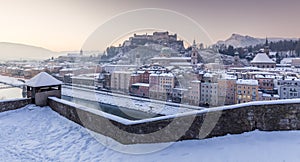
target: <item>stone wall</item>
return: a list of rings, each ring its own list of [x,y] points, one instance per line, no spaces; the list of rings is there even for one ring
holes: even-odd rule
[[[29,104],[31,104],[31,99],[30,99],[24,98],[26,99],[20,99],[4,100],[0,101],[0,112],[9,111],[9,110],[13,110],[24,107],[25,106]]]
[[[239,134],[245,132],[252,131],[257,129],[263,131],[294,130],[300,129],[300,103],[299,101],[292,103],[275,103],[265,102],[265,106],[262,102],[254,104],[243,104],[232,107],[228,107],[212,108],[207,110],[203,110],[196,113],[188,113],[180,115],[166,116],[136,121],[132,121],[120,118],[104,113],[86,108],[54,98],[50,98],[48,102],[51,108],[55,111],[69,119],[93,131],[112,138],[121,143],[125,144],[148,143],[168,142],[181,140],[194,139],[200,139],[226,135],[227,134]]]
[[[35,94],[35,104],[39,106],[46,106],[47,104],[47,98],[50,96],[61,98],[61,90],[51,90],[49,91],[39,92]]]

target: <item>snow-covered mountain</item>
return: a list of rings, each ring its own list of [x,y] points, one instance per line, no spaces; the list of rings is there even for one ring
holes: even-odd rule
[[[231,45],[235,47],[241,47],[254,46],[256,45],[265,43],[266,38],[257,38],[246,35],[246,36],[238,34],[232,34],[231,37],[224,41],[219,41],[215,44],[218,45],[227,45],[225,46]],[[272,38],[268,38],[269,42],[277,42],[281,40],[297,40],[297,38],[274,38],[270,37]]]

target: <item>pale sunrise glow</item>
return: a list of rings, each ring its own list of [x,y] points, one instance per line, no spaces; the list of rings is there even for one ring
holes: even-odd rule
[[[176,11],[191,18],[201,25],[209,34],[214,42],[228,38],[232,33],[236,33],[258,37],[272,36],[273,37],[300,37],[299,22],[297,17],[300,12],[298,8],[300,2],[296,0],[291,0],[283,1],[279,0],[271,1],[261,1],[255,0],[249,1],[231,0],[225,1],[221,0],[199,1],[174,1],[170,0],[162,1],[140,1],[136,0],[127,2],[114,0],[110,1],[93,0],[89,1],[81,0],[45,0],[41,1],[37,0],[0,0],[0,23],[1,27],[0,36],[0,42],[9,42],[20,43],[43,47],[53,51],[59,51],[78,50],[93,31],[108,20],[117,15],[126,11],[142,8],[161,8]],[[119,30],[117,28],[111,30]]]

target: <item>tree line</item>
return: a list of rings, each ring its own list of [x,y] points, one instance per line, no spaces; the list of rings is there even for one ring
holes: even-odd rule
[[[281,40],[277,42],[270,42],[268,45],[270,50],[274,52],[280,52],[295,51],[296,56],[299,57],[300,57],[300,39],[296,41],[292,40]],[[231,45],[227,46],[223,46],[223,47],[219,49],[219,53],[227,55],[234,56],[235,53],[238,52],[240,57],[243,58],[249,53],[258,53],[260,49],[264,49],[265,48],[265,44],[260,44],[253,46],[249,46],[244,48],[238,47],[240,48],[235,48],[232,46]]]

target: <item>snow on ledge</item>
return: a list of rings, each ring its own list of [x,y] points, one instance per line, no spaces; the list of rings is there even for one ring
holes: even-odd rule
[[[101,116],[120,123],[126,125],[131,125],[144,123],[157,121],[162,120],[170,119],[174,118],[187,116],[201,114],[201,113],[205,113],[217,111],[221,111],[225,110],[241,108],[251,106],[273,105],[284,104],[300,104],[300,99],[288,99],[284,100],[268,101],[257,101],[239,104],[234,105],[217,107],[213,108],[209,108],[201,110],[197,110],[171,115],[162,116],[158,117],[151,118],[138,120],[130,120],[117,116],[98,110],[86,107],[86,106],[79,105],[65,100],[56,98],[57,97],[49,97],[49,99],[51,99],[57,102],[75,107],[82,110]]]
[[[17,101],[28,100],[28,98],[14,98],[12,99],[8,99],[0,100],[0,103],[7,102]]]
[[[130,120],[113,115],[105,112],[84,106],[68,101],[54,97],[50,97],[48,98],[54,101],[58,102],[62,104],[68,105],[79,109],[85,111],[98,115],[102,117],[103,117],[113,120],[117,122],[122,123],[126,125],[129,125],[131,121],[132,120]]]

